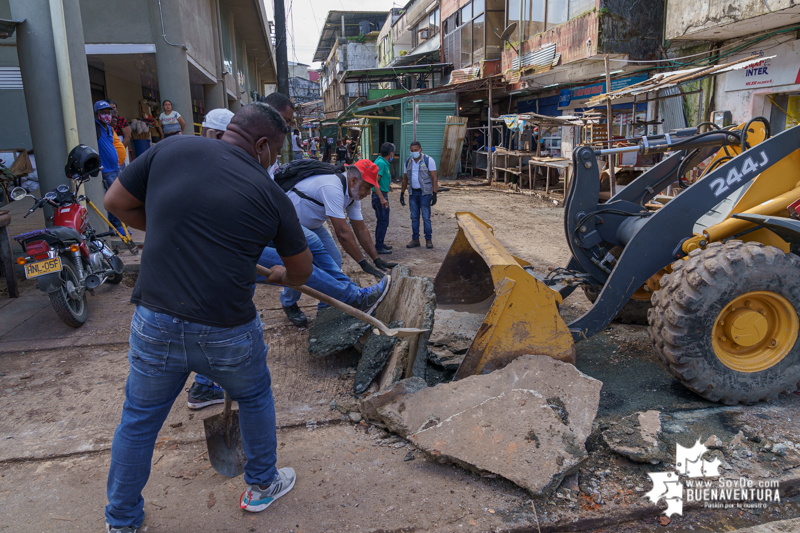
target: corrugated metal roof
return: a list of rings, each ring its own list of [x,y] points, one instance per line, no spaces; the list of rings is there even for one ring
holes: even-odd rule
[[[720,65],[715,65],[657,74],[646,80],[630,86],[594,97],[585,103],[585,107],[592,107],[602,105],[609,99],[613,100],[650,92],[655,92],[672,87],[676,87],[685,83],[718,74],[749,67],[754,64],[777,56],[760,57],[762,56],[754,55],[744,60],[739,60]]]
[[[530,51],[522,55],[522,68],[533,66],[538,66],[542,67],[551,65],[555,57],[556,43],[550,43],[544,45],[539,49],[535,51]],[[516,56],[512,63],[512,70],[520,70],[519,54]]]
[[[684,111],[683,99],[676,96],[681,94],[679,87],[670,87],[659,91],[659,97],[667,97],[659,100],[660,113],[663,118],[664,132],[687,127]]]

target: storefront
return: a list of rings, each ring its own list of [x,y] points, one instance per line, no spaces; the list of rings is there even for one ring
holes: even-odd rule
[[[643,125],[648,119],[647,114],[648,106],[646,102],[637,102],[634,97],[625,97],[614,101],[612,108],[613,117],[612,130],[612,137],[622,139],[645,134],[645,129]],[[558,108],[563,115],[572,115],[581,116],[591,113],[598,114],[598,127],[606,131],[606,106],[587,107],[586,103],[593,97],[606,93],[606,84],[603,82],[562,90],[559,95]],[[590,131],[582,131],[577,128],[563,128],[561,140],[561,157],[571,157],[573,148],[581,144],[585,144],[592,141]],[[643,81],[647,79],[647,75],[635,76],[611,80],[611,91],[619,90]]]
[[[737,124],[743,123],[756,116],[765,116],[770,120],[772,133],[777,133],[800,123],[800,40],[794,40],[790,37],[784,37],[780,39],[774,38],[758,44],[757,48],[752,48],[731,59],[744,59],[757,53],[766,58],[751,67],[724,73],[718,80],[718,86],[722,88],[715,100],[714,110],[722,120],[726,111],[730,112],[732,123]]]

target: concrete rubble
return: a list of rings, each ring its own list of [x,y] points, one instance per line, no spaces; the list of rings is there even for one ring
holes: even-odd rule
[[[385,390],[404,378],[414,376],[425,378],[428,366],[428,333],[402,338],[395,338],[378,335],[370,331],[370,326],[334,308],[325,308],[318,313],[309,330],[309,353],[316,357],[325,357],[353,348],[361,353],[353,391],[357,395],[368,391]],[[411,276],[408,267],[398,266],[391,271],[392,283],[388,293],[375,313],[376,318],[391,327],[406,327],[432,330],[435,307],[435,297],[430,279]]]
[[[398,393],[398,397],[374,410],[379,420],[390,430],[410,440],[416,447],[441,461],[454,463],[479,472],[499,475],[515,483],[534,495],[545,495],[553,489],[587,457],[585,442],[590,433],[599,402],[601,382],[585,375],[571,365],[541,355],[526,355],[517,359],[506,367],[489,374],[469,377],[459,381],[426,388],[410,394]],[[372,417],[372,405],[361,410],[365,416]]]
[[[644,463],[657,464],[663,461],[669,461],[670,457],[667,448],[661,439],[662,427],[659,411],[650,410],[645,412],[638,412],[622,418],[618,423],[603,432],[603,439],[613,451],[634,461]]]
[[[369,325],[341,311],[331,307],[326,307],[318,312],[309,329],[309,345],[308,350],[309,354],[315,357],[326,357],[343,351],[352,348],[364,334],[369,327]]]

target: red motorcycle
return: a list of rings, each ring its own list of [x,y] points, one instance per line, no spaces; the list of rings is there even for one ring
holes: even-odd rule
[[[59,185],[56,189],[47,193],[39,200],[20,187],[14,188],[9,196],[16,201],[30,195],[36,202],[24,217],[48,204],[54,208],[53,227],[30,231],[13,237],[25,250],[26,256],[17,258],[17,263],[24,266],[26,279],[36,279],[38,289],[47,293],[58,317],[69,326],[77,328],[86,322],[88,315],[86,291],[91,292],[105,282],[119,284],[123,277],[123,263],[116,253],[110,249],[103,238],[115,234],[114,230],[98,234],[90,224],[87,210],[80,202],[85,199],[84,195],[79,196],[66,185]],[[74,182],[74,190],[78,191],[81,184],[97,174],[102,169],[99,156],[92,148],[80,144],[70,152],[65,172]]]

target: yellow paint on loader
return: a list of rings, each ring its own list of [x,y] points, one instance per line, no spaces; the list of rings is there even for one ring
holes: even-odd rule
[[[560,314],[557,306],[562,300],[560,294],[546,286],[522,268],[530,264],[510,254],[494,236],[492,227],[470,212],[458,212],[456,216],[459,227],[458,233],[448,252],[434,281],[438,306],[479,304],[494,296],[493,303],[455,376],[456,380],[471,375],[487,373],[505,366],[520,355],[529,354],[547,355],[556,359],[575,364],[575,348],[572,336]]]

